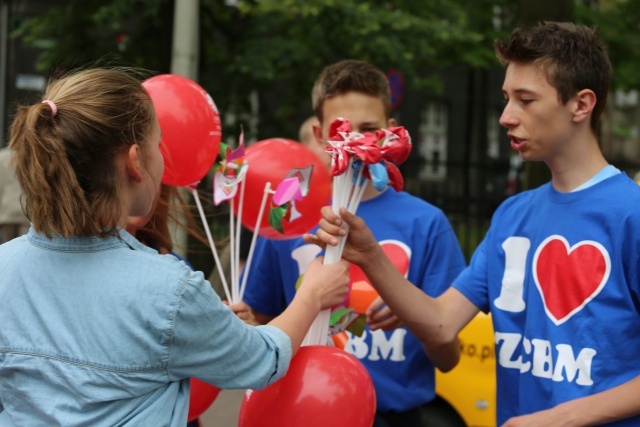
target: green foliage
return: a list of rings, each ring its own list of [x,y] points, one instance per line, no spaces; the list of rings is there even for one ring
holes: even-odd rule
[[[577,21],[592,26],[597,26],[600,35],[607,45],[612,63],[613,71],[613,87],[627,90],[640,87],[640,74],[637,69],[640,61],[640,2],[632,0],[607,0],[602,2],[599,8],[590,7],[580,4],[576,10]]]
[[[240,0],[236,8],[218,0],[200,0],[200,69],[198,81],[213,97],[223,116],[223,135],[237,134],[241,123],[247,126],[252,116],[251,93],[258,93],[260,102],[259,134],[253,136],[247,128],[249,140],[278,136],[295,138],[298,124],[311,113],[310,92],[313,81],[323,67],[338,60],[349,58],[366,60],[385,70],[396,69],[403,73],[409,88],[439,89],[435,71],[452,64],[465,64],[471,67],[488,67],[496,64],[491,42],[511,29],[518,15],[519,0],[432,0],[425,2],[410,0]],[[50,44],[37,62],[41,69],[70,68],[98,61],[133,65],[163,73],[170,72],[174,5],[171,0],[69,0],[64,5],[51,9],[49,13],[28,20],[13,34],[32,46]]]
[[[434,0],[417,2],[413,0],[240,0],[235,8],[220,0],[200,0],[200,73],[198,79],[214,98],[225,120],[224,135],[238,134],[239,123],[248,124],[251,116],[250,93],[257,92],[260,96],[261,121],[258,135],[248,135],[259,139],[276,136],[296,138],[297,124],[311,113],[310,90],[314,79],[323,67],[340,59],[355,58],[371,62],[383,70],[395,69],[402,72],[409,87],[439,91],[439,83],[433,72],[451,64],[463,64],[478,68],[496,65],[491,40],[503,36],[523,19],[522,0]],[[96,61],[139,66],[160,73],[170,72],[174,6],[171,0],[70,0],[45,14],[27,20],[12,34],[30,46],[41,48],[43,52],[37,64],[43,70],[65,69],[92,63]],[[614,68],[614,86],[624,89],[640,87],[640,77],[636,65],[640,59],[640,2],[628,0],[606,0],[597,9],[576,1],[576,21],[598,26],[602,37],[608,45]]]
[[[27,46],[40,47],[43,40],[50,42],[50,49],[45,50],[37,61],[37,67],[43,70],[65,69],[93,63],[112,63],[142,66],[152,70],[166,69],[170,56],[170,50],[148,49],[160,42],[170,46],[171,36],[171,27],[150,37],[152,33],[166,17],[171,18],[171,2],[167,0],[114,0],[108,3],[98,0],[70,0],[62,6],[51,9],[48,13],[26,20],[11,36],[20,37]]]
[[[383,70],[396,69],[401,71],[412,88],[428,88],[436,91],[439,87],[431,72],[457,62],[476,67],[486,67],[495,63],[490,39],[496,34],[491,27],[491,8],[484,8],[483,1],[441,0],[427,2],[401,1],[390,2],[377,0],[359,1],[309,0],[305,1],[283,0],[240,1],[235,18],[239,28],[223,34],[218,31],[215,24],[203,32],[202,44],[208,52],[202,56],[203,72],[217,68],[214,62],[223,59],[226,66],[225,81],[220,80],[220,73],[211,79],[203,73],[201,78],[213,92],[216,100],[221,99],[218,93],[226,92],[234,98],[224,103],[223,111],[231,112],[240,119],[247,110],[248,94],[251,90],[276,93],[275,97],[262,99],[266,112],[260,127],[267,137],[275,135],[293,137],[300,121],[311,113],[310,90],[315,78],[324,66],[342,59],[353,58],[369,61]],[[220,38],[232,43],[224,43],[225,57],[219,59],[220,47],[211,40]]]
[[[223,114],[236,119],[231,126],[248,121],[251,109],[249,95],[253,90],[266,95],[260,100],[266,111],[266,118],[260,127],[264,134],[257,137],[280,135],[293,137],[291,121],[300,120],[311,112],[309,93],[314,78],[325,65],[347,57],[370,61],[384,70],[393,68],[402,71],[413,87],[437,87],[429,74],[432,70],[454,63],[466,63],[472,66],[487,66],[493,62],[489,32],[481,25],[473,26],[484,13],[468,13],[468,6],[484,2],[441,0],[427,2],[401,1],[268,0],[239,3],[238,7],[230,7],[218,0],[201,0],[201,45],[199,81],[212,95]],[[71,68],[100,60],[135,65],[161,72],[168,72],[170,68],[173,3],[168,0],[71,0],[46,14],[27,21],[13,34],[31,46],[42,45],[43,40],[53,41],[51,48],[44,51],[38,62],[40,69]]]

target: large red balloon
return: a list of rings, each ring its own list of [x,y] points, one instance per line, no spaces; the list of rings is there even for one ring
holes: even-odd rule
[[[219,113],[213,100],[203,88],[188,78],[171,74],[163,74],[151,78],[142,83],[152,100],[162,132],[162,150],[165,161],[165,169],[162,179],[163,183],[176,186],[185,186],[199,182],[211,169],[219,152],[221,137],[221,125]]]
[[[289,370],[284,378],[262,390],[256,391],[247,391],[241,405],[239,417],[239,427],[372,427],[376,406],[375,390],[370,376],[362,364],[353,356],[338,348],[327,346],[307,346],[301,348],[292,360]]]
[[[188,421],[193,421],[199,417],[208,409],[218,396],[220,389],[214,386],[194,378],[190,379],[190,397],[188,415]]]
[[[241,221],[243,225],[251,230],[255,230],[260,206],[263,196],[266,183],[270,182],[273,191],[284,180],[287,173],[293,168],[305,168],[313,164],[313,170],[309,183],[309,193],[300,201],[295,201],[295,209],[302,215],[298,218],[283,224],[284,235],[271,227],[269,221],[269,209],[271,205],[271,197],[268,197],[261,222],[257,232],[261,235],[273,239],[288,239],[301,236],[314,228],[321,218],[321,208],[329,204],[331,199],[331,178],[327,169],[322,160],[307,147],[295,141],[282,138],[273,138],[257,142],[246,148],[245,159],[249,166],[244,182],[245,190]],[[240,197],[236,196],[233,201],[235,212],[238,213]]]

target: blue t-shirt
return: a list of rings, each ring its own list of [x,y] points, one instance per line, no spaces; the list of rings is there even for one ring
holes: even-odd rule
[[[637,356],[640,352],[640,286],[638,277],[640,258],[640,187],[624,174],[618,174],[585,189],[569,193],[559,193],[550,184],[510,197],[495,212],[490,229],[473,256],[470,266],[456,280],[454,286],[482,310],[491,312],[495,331],[498,387],[498,425],[512,417],[550,408],[564,402],[603,391],[627,382],[640,374]],[[639,426],[640,416],[611,424],[621,426]]]
[[[426,202],[407,193],[388,190],[375,198],[361,203],[356,213],[363,218],[394,263],[409,280],[430,295],[437,296],[445,291],[465,266],[464,258],[452,228],[442,211]],[[381,411],[405,411],[434,399],[434,369],[417,338],[404,327],[387,332],[379,331],[371,332],[367,327],[361,338],[350,334],[345,350],[357,357],[366,367],[374,382],[377,398],[377,408]],[[302,239],[278,241],[260,238],[257,243],[246,286],[244,301],[260,313],[275,316],[281,313],[294,297],[296,280],[312,260],[321,253],[317,246],[305,244]],[[352,281],[367,279],[356,266],[351,266]]]

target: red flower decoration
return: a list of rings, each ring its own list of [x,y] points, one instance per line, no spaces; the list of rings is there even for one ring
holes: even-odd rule
[[[394,162],[394,163],[399,164],[403,163],[408,157],[412,148],[410,135],[403,126],[398,126],[396,127],[392,127],[382,131],[386,133],[386,138],[381,147],[382,154],[385,160]]]
[[[389,162],[385,162],[389,179],[389,185],[397,191],[402,191],[404,184],[404,180],[402,175],[397,167],[393,163]]]
[[[398,169],[394,164],[402,164],[408,157],[411,150],[411,139],[409,134],[403,126],[397,126],[379,130],[374,133],[367,132],[363,134],[352,132],[350,122],[343,118],[338,118],[331,123],[329,130],[329,146],[324,149],[332,156],[332,166],[331,175],[335,176],[344,173],[349,166],[350,160],[354,156],[367,165],[383,163],[389,174],[389,183],[396,191],[403,188],[403,179]],[[370,179],[369,171],[365,167],[364,176]]]

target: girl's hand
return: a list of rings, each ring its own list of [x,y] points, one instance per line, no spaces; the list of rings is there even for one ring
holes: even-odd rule
[[[315,244],[325,249],[327,245],[334,246],[338,246],[338,238],[347,235],[347,241],[345,244],[342,257],[350,262],[361,266],[371,260],[371,255],[379,248],[378,244],[370,230],[361,218],[349,213],[343,208],[340,209],[340,216],[336,215],[329,205],[321,209],[323,217],[319,223],[320,227],[316,235],[306,234],[302,238],[308,243]]]
[[[321,310],[330,308],[336,305],[344,302],[349,289],[349,285],[350,281],[348,271],[349,267],[349,263],[343,260],[334,264],[322,265],[324,257],[320,257],[311,262],[303,276],[301,285],[297,292],[303,296],[308,298],[316,302]]]

